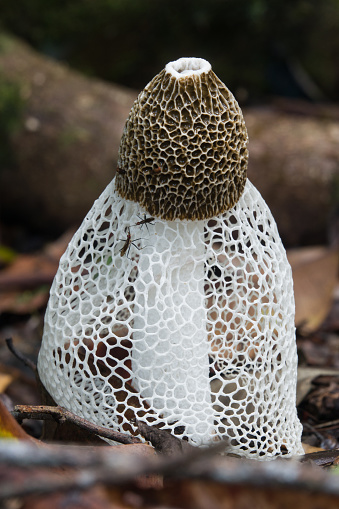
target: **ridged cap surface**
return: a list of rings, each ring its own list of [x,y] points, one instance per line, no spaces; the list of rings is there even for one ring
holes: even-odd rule
[[[196,58],[182,58],[167,65],[142,91],[133,105],[125,126],[120,146],[116,182],[116,188],[122,197],[138,202],[152,215],[168,220],[178,219],[199,220],[215,216],[233,207],[242,194],[246,181],[248,153],[247,148],[248,136],[240,107],[232,94],[213,72],[208,61]]]

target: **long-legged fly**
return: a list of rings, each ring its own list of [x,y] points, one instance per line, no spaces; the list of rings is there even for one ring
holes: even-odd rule
[[[120,256],[124,256],[126,253],[127,258],[129,258],[129,254],[130,248],[132,245],[139,250],[143,249],[144,248],[139,248],[135,243],[136,241],[141,240],[142,240],[142,238],[134,239],[131,238],[130,227],[126,227],[125,230],[126,234],[126,238],[124,239],[117,239],[118,241],[125,242],[123,246],[120,250]]]
[[[132,226],[139,226],[142,228],[143,225],[145,225],[147,229],[148,233],[149,232],[148,228],[148,224],[154,225],[154,219],[156,218],[149,216],[151,217],[146,217],[146,215],[145,213],[143,218],[138,215],[137,215],[140,220]]]

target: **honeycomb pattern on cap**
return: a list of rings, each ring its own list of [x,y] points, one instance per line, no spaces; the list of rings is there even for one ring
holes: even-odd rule
[[[163,428],[195,445],[201,445],[224,439],[235,453],[252,458],[266,459],[282,455],[302,454],[301,429],[295,407],[297,363],[294,324],[294,304],[291,271],[273,217],[261,196],[248,180],[240,199],[234,208],[209,220],[172,222],[150,217],[138,203],[122,199],[113,180],[95,203],[63,255],[52,287],[46,315],[43,339],[38,361],[38,369],[42,382],[57,403],[94,423],[123,432],[138,434],[133,418]]]
[[[133,106],[125,126],[120,146],[116,182],[116,188],[123,197],[138,202],[152,216],[157,216],[167,220],[180,219],[198,220],[213,217],[231,208],[238,200],[244,188],[246,180],[248,154],[247,147],[248,137],[241,110],[233,95],[211,70],[209,63],[201,59],[185,58],[169,64],[142,91]]]

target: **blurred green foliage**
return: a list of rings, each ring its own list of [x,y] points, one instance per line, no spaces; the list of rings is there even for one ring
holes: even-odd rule
[[[212,64],[214,71],[240,96],[256,99],[268,94],[282,94],[288,96],[338,100],[339,96],[339,0],[92,0],[1,0],[0,19],[3,27],[22,37],[39,50],[65,61],[87,73],[111,81],[141,89],[169,61],[182,56],[198,56],[208,59]]]

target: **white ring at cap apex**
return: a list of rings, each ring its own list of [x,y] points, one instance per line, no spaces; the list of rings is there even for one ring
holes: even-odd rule
[[[201,58],[189,57],[183,57],[175,61],[170,62],[166,65],[165,70],[168,73],[177,78],[181,78],[194,75],[199,75],[203,73],[208,73],[211,69],[211,65],[208,61]]]

